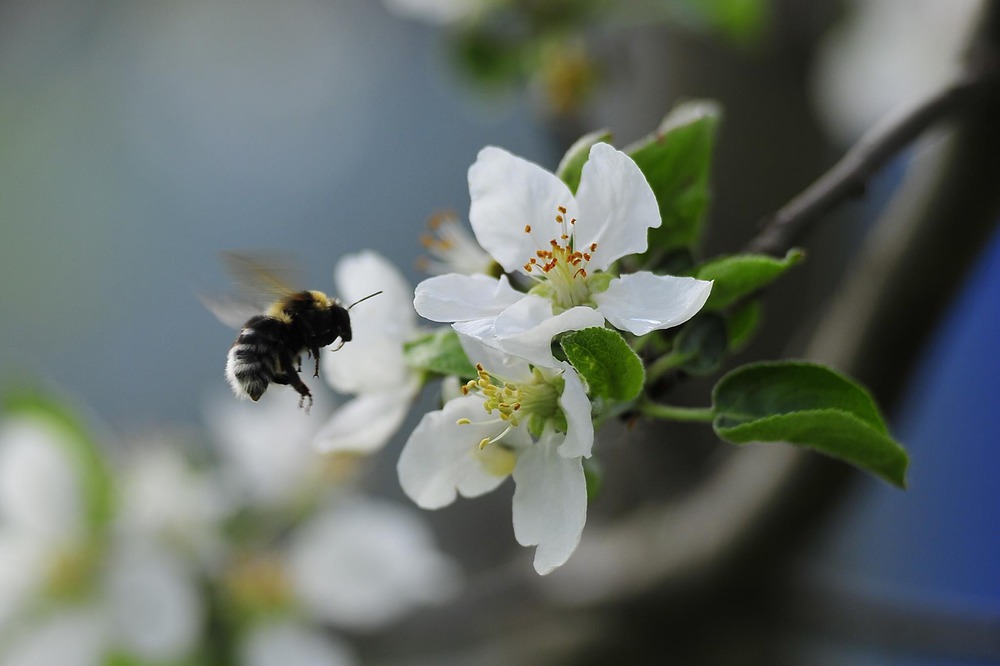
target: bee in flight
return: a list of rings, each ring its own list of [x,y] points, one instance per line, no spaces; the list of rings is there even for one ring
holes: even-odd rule
[[[242,285],[258,295],[268,295],[272,301],[260,314],[260,309],[240,326],[237,311],[248,312],[243,304],[205,302],[222,321],[240,327],[240,333],[228,352],[225,373],[227,380],[237,397],[258,401],[271,383],[292,386],[300,396],[299,406],[308,408],[313,402],[312,394],[299,375],[303,351],[315,360],[313,377],[319,377],[319,350],[340,340],[334,352],[352,339],[349,308],[382,292],[376,292],[344,308],[337,299],[315,290],[298,290],[287,283],[280,269],[269,266],[260,260],[236,253],[223,254],[227,267]]]

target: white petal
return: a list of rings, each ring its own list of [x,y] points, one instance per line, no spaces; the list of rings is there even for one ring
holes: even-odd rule
[[[411,307],[413,291],[406,279],[394,264],[374,251],[367,250],[346,256],[338,261],[334,273],[337,295],[346,307],[358,300],[379,291],[383,292],[350,311],[353,331],[357,333],[363,328],[371,329],[389,327],[391,333],[398,329],[411,329],[415,323],[415,317]]]
[[[44,539],[15,527],[0,525],[0,627],[8,626],[12,619],[44,584],[53,560],[53,545],[50,539]]]
[[[325,393],[314,392],[315,400],[310,417],[305,417],[298,407],[298,395],[292,390],[277,390],[257,403],[233,401],[229,396],[212,401],[208,408],[207,420],[223,460],[220,473],[227,485],[225,490],[239,496],[238,500],[267,505],[284,504],[300,496],[303,490],[320,478],[317,453],[311,444],[325,414],[329,412],[325,406]]]
[[[492,323],[495,320],[478,320],[474,322],[465,322],[454,324],[461,345],[467,357],[472,364],[482,364],[487,371],[506,380],[514,382],[527,381],[531,376],[531,371],[528,363],[525,359],[511,355],[499,348]]]
[[[381,449],[399,428],[409,410],[418,383],[413,381],[393,392],[362,394],[340,406],[317,434],[314,443],[318,450],[324,452],[343,452],[370,453]]]
[[[38,624],[13,634],[10,643],[5,643],[3,655],[3,666],[99,666],[105,663],[109,636],[108,627],[104,617],[96,608],[72,608],[72,610],[60,609],[52,615],[41,620]]]
[[[498,279],[479,274],[470,276],[454,273],[428,278],[417,285],[413,304],[417,312],[423,317],[432,321],[449,323],[459,321],[466,321],[495,316],[525,295],[512,288],[505,275]]]
[[[553,316],[551,302],[537,295],[528,295],[499,315],[494,324],[498,347],[502,350],[525,359],[535,365],[543,367],[559,367],[551,352],[551,343],[553,336],[566,331],[604,325],[604,316],[592,308],[584,306],[578,306]]]
[[[146,661],[161,663],[178,661],[191,653],[199,640],[204,618],[204,610],[199,592],[195,585],[193,575],[181,561],[170,556],[166,550],[132,543],[113,557],[110,568],[109,595],[116,639],[129,653]]]
[[[544,575],[565,563],[577,547],[586,521],[587,502],[586,485],[581,458],[565,458],[556,453],[562,437],[548,432],[536,445],[527,447],[520,455],[513,476],[516,486],[513,501],[513,523],[516,540],[523,546],[537,545],[533,566],[539,574]]]
[[[469,219],[480,245],[508,272],[523,271],[523,265],[540,249],[548,249],[550,239],[559,237],[560,228],[555,221],[559,206],[566,208],[568,218],[576,217],[576,205],[572,194],[566,184],[553,174],[535,164],[496,147],[486,147],[481,150],[468,175],[471,201]]]
[[[334,638],[330,633],[289,620],[279,620],[271,623],[255,625],[254,629],[245,637],[240,647],[239,666],[273,666],[277,664],[312,666],[353,666],[360,663],[348,645]]]
[[[144,441],[130,448],[128,458],[119,478],[120,499],[116,516],[116,527],[129,535],[156,540],[162,539],[189,554],[196,555],[205,565],[217,560],[224,548],[220,530],[221,523],[235,508],[232,502],[227,502],[218,478],[205,469],[197,469],[185,459],[179,446],[174,441]]]
[[[41,419],[21,417],[7,420],[0,431],[0,519],[45,538],[54,539],[71,539],[84,528],[82,481],[66,444],[59,439],[64,435]]]
[[[584,165],[577,194],[579,212],[574,231],[574,243],[578,250],[597,242],[588,264],[588,271],[603,270],[616,260],[624,256],[646,251],[648,230],[660,226],[661,220],[656,198],[644,176],[635,163],[629,156],[605,143],[598,143],[592,147],[588,161]]]
[[[503,447],[491,445],[480,451],[479,444],[480,440],[498,436],[505,426],[484,411],[482,397],[470,395],[447,402],[443,409],[426,414],[410,436],[400,456],[397,467],[401,486],[406,494],[419,506],[426,509],[436,509],[454,502],[457,494],[467,497],[479,496],[497,488],[510,471],[500,456],[513,455]],[[514,445],[527,443],[527,435],[520,429],[513,429],[504,440]],[[459,418],[471,419],[472,423],[462,425],[456,424]]]
[[[395,620],[422,604],[445,601],[457,592],[460,579],[456,564],[437,550],[430,530],[416,511],[384,501],[356,498],[345,498],[316,515],[294,534],[289,551],[289,570],[296,593],[313,615],[339,626],[365,630],[377,628]]]
[[[377,392],[384,392],[407,382],[412,374],[411,369],[405,364],[403,354],[403,341],[397,337],[367,334],[360,332],[355,339],[340,350],[321,349],[321,375],[334,390],[342,394]],[[312,361],[303,359],[303,375],[312,375]]]
[[[559,404],[567,420],[567,431],[565,440],[558,448],[559,455],[565,458],[580,457],[590,457],[594,439],[594,430],[591,404],[580,378],[569,363],[560,363],[565,370],[562,376],[565,382],[563,392],[559,399]]]
[[[683,323],[692,317],[703,307],[711,292],[712,282],[688,277],[660,276],[647,272],[624,275],[611,281],[607,290],[593,296],[599,310],[613,326],[621,330],[626,330],[636,335],[644,335],[654,330],[669,328]]]

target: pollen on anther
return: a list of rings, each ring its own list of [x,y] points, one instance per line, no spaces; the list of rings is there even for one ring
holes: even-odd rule
[[[463,417],[463,418],[458,419],[456,422],[457,425],[467,425],[471,424],[471,420]]]
[[[529,225],[525,225],[524,230],[525,233],[530,233],[531,231],[531,226]]]
[[[562,214],[566,214],[567,210],[565,207],[560,205],[560,206],[557,207],[557,210]]]
[[[589,246],[590,253],[596,251],[597,245],[596,241]]]

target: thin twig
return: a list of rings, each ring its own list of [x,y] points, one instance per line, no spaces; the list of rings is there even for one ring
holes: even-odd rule
[[[801,236],[809,226],[846,199],[862,195],[870,178],[887,162],[905,148],[931,126],[965,108],[981,89],[995,83],[992,75],[966,73],[912,107],[889,117],[874,126],[828,171],[809,187],[766,220],[761,231],[744,249],[748,252],[783,255]]]

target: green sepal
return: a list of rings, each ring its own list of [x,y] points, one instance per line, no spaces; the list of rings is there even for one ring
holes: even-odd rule
[[[476,370],[468,359],[458,339],[457,333],[449,328],[435,331],[403,345],[403,352],[406,363],[413,368],[443,375],[454,375],[465,378],[472,378],[476,376]]]
[[[656,196],[662,221],[661,226],[649,231],[649,250],[660,252],[696,246],[699,242],[710,198],[710,169],[717,128],[721,113],[717,103],[706,101],[691,101],[678,106],[666,116],[657,131],[625,149],[641,170]]]
[[[634,400],[641,392],[645,378],[645,371],[641,361],[618,331],[600,327],[593,327],[565,334],[559,341],[567,359],[573,366],[584,381],[591,397],[621,402]]]
[[[576,192],[580,181],[583,166],[588,159],[591,148],[598,143],[611,143],[612,135],[608,130],[599,130],[587,134],[576,141],[567,151],[561,161],[555,173],[570,189],[574,193]]]
[[[602,467],[595,457],[583,458],[582,462],[586,485],[587,500],[590,502],[597,498],[603,486],[604,473]]]
[[[792,249],[782,258],[753,254],[724,256],[715,258],[698,266],[693,274],[695,278],[714,281],[711,294],[704,307],[706,311],[722,309],[766,286],[802,260],[805,255],[800,249]]]
[[[724,376],[713,389],[714,429],[721,438],[736,444],[752,442],[783,442],[815,449],[872,473],[897,486],[904,487],[908,456],[903,447],[892,438],[872,397],[866,390],[847,378],[824,366],[800,361],[754,363],[740,367]]]
[[[84,505],[84,515],[88,529],[93,533],[99,532],[108,526],[114,516],[116,505],[113,478],[106,464],[105,455],[77,414],[63,404],[41,392],[30,390],[19,390],[3,397],[3,413],[6,418],[22,417],[36,420],[53,428],[57,435],[56,440],[64,449],[78,473]]]

